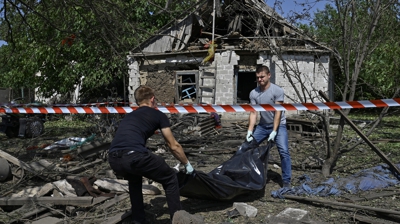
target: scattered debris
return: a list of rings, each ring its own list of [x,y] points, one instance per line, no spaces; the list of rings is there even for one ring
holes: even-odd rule
[[[10,166],[7,160],[2,158],[0,158],[0,182],[7,180],[10,176],[11,175],[11,171]]]
[[[193,215],[183,210],[180,210],[175,213],[172,220],[172,224],[204,224],[204,218],[199,215]]]
[[[298,196],[286,195],[285,198],[288,199],[300,201],[305,201],[318,203],[322,205],[329,206],[338,206],[342,208],[353,208],[365,210],[369,211],[373,211],[377,213],[391,214],[396,215],[400,215],[400,211],[393,210],[387,209],[376,208],[368,206],[363,206],[351,203],[334,202],[326,200],[317,199],[313,198],[300,197]]]
[[[82,145],[86,142],[91,140],[95,137],[93,136],[92,136],[88,138],[78,137],[71,137],[67,138],[57,141],[50,145],[44,148],[44,150],[64,149],[69,148],[74,148],[77,146]]]
[[[203,136],[212,134],[217,135],[220,133],[216,130],[222,128],[220,117],[222,117],[216,113],[201,113],[199,114],[187,114],[171,115],[171,121],[172,125],[171,128],[173,132],[178,134],[190,136]]]
[[[234,202],[232,207],[238,211],[240,215],[248,217],[255,217],[257,214],[258,209],[254,207],[245,203],[239,202]]]
[[[130,204],[128,190],[128,181],[119,179],[110,168],[107,162],[107,153],[110,143],[97,138],[90,141],[71,142],[77,144],[55,148],[51,150],[44,150],[47,143],[35,141],[25,145],[37,145],[34,150],[24,150],[27,146],[22,147],[20,151],[31,157],[23,157],[8,151],[0,150],[0,182],[12,187],[1,192],[0,205],[0,210],[5,216],[0,215],[0,219],[6,217],[5,222],[17,222],[28,220],[32,223],[70,221],[76,223],[84,222],[93,223],[124,223],[130,216]],[[220,164],[230,158],[244,141],[247,127],[247,120],[221,124],[215,115],[203,114],[171,115],[171,129],[188,156],[196,162],[195,167],[205,172],[214,169],[216,164]],[[250,204],[236,201],[231,208],[232,203],[209,201],[205,200],[198,204],[190,205],[190,212],[215,211],[223,210],[229,218],[248,219],[260,216],[262,209],[256,205],[262,200]],[[296,128],[289,129],[290,146],[294,153],[305,145],[318,147],[322,140],[319,134],[318,126],[311,123],[293,120],[288,123]],[[158,220],[162,214],[154,214],[154,207],[167,210],[161,186],[144,180],[142,191],[146,198],[154,198],[146,203],[146,214]],[[373,199],[379,197],[392,197],[397,200],[399,192],[385,192],[381,194],[371,195],[366,197],[348,196],[345,204],[349,207],[389,215],[398,215],[398,211],[355,205],[354,202]],[[170,154],[161,135],[155,134],[147,143],[148,148],[155,153],[164,156],[167,163],[173,167],[178,163]],[[273,221],[290,219],[289,223],[316,223],[308,219],[308,214],[298,221],[293,213],[299,210],[299,215],[308,211],[292,208],[283,211],[276,216],[266,218],[266,223],[278,223]],[[299,163],[293,164],[293,168],[318,168],[323,162],[318,155],[312,156],[303,156]],[[185,211],[180,211],[178,216],[174,218],[173,223],[204,223],[204,218],[189,213]],[[280,162],[276,150],[270,150],[276,155],[271,155],[268,162],[273,168],[267,172],[279,172]],[[299,201],[310,202],[300,197],[285,195],[287,199]],[[323,200],[312,199],[311,203],[330,205]],[[359,215],[354,215],[353,219],[362,221],[368,219]],[[182,201],[185,209],[192,202]],[[329,204],[332,206],[347,207],[341,204]],[[6,175],[8,167],[10,176]],[[177,170],[183,168],[178,165]]]
[[[304,221],[308,218],[307,217],[308,212],[304,210],[300,209],[292,208],[286,208],[285,210],[279,213],[276,217],[291,218],[296,220],[299,221],[301,220]]]
[[[292,208],[286,208],[286,209],[282,211],[278,214],[275,216],[269,216],[267,217],[267,221],[266,223],[311,223],[316,223],[318,222],[311,221],[308,216],[308,211],[300,209]]]

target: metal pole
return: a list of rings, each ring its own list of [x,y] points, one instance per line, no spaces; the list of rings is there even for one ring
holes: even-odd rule
[[[214,0],[213,3],[213,20],[212,35],[212,44],[214,44],[215,27],[215,11],[216,5],[215,1],[217,0]]]
[[[370,141],[367,136],[363,134],[361,130],[347,117],[342,110],[338,109],[334,111],[337,111],[351,127],[371,148],[374,152],[378,154],[379,157],[389,165],[389,167],[393,169],[393,172],[397,173],[397,175],[400,175],[400,170],[395,164],[391,162],[387,156]],[[330,102],[331,102],[328,97],[324,92],[320,90],[319,93],[320,96],[324,98],[325,101]],[[399,179],[400,177],[400,176],[396,178]]]

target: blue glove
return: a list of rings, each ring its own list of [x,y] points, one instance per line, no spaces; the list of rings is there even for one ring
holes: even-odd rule
[[[188,160],[188,163],[183,166],[185,166],[186,174],[192,174],[194,170],[192,166]]]
[[[269,136],[268,141],[272,140],[273,141],[274,141],[277,133],[276,131],[272,131],[270,135]]]
[[[246,139],[249,143],[250,142],[253,140],[252,132],[253,133],[252,131],[248,130],[247,133]]]

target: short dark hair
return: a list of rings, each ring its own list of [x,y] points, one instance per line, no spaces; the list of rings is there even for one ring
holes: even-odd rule
[[[137,104],[140,104],[144,102],[142,101],[149,100],[154,96],[155,96],[155,93],[153,89],[147,86],[141,85],[135,90],[134,95],[135,99]]]
[[[260,66],[256,69],[256,74],[260,73],[264,71],[268,74],[269,73],[270,73],[269,67],[264,65]]]

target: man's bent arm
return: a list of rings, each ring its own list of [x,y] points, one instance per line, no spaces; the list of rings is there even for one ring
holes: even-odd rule
[[[163,135],[165,140],[167,143],[169,147],[171,152],[175,158],[183,164],[187,164],[189,162],[186,156],[182,147],[176,140],[172,133],[171,129],[168,127],[164,128],[162,128],[161,131]]]
[[[251,111],[249,117],[249,123],[248,130],[253,131],[254,127],[254,126],[256,123],[257,116],[257,112],[255,111]]]

